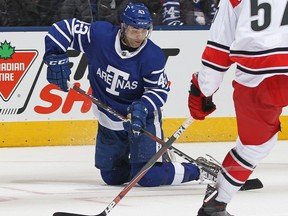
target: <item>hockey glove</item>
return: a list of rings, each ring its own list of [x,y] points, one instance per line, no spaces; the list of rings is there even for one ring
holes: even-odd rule
[[[139,101],[134,101],[128,108],[128,118],[131,120],[123,123],[123,124],[125,131],[129,132],[128,133],[133,135],[137,137],[138,135],[139,137],[142,128],[144,129],[146,126],[146,119],[148,114],[148,110],[146,106],[143,102]]]
[[[191,116],[195,119],[200,120],[204,120],[206,116],[210,114],[215,110],[216,110],[216,107],[212,100],[212,96],[206,97],[200,90],[198,80],[198,73],[192,75],[191,86],[189,93],[188,104]]]
[[[69,77],[71,73],[71,71],[69,65],[69,59],[67,54],[62,54],[58,55],[51,55],[44,58],[45,65],[46,63],[48,67],[47,70],[47,79],[49,83],[54,84],[59,87],[63,90],[63,91],[68,92],[68,90],[67,81],[71,79]]]

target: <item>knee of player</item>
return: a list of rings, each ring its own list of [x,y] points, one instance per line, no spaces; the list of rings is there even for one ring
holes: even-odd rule
[[[121,185],[129,181],[130,181],[130,169],[125,170],[121,169],[122,170],[102,170],[100,171],[102,179],[107,185]]]

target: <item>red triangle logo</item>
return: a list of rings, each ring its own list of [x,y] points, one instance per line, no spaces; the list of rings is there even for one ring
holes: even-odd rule
[[[38,53],[37,51],[17,51],[17,49],[11,58],[0,58],[0,94],[1,98],[5,101],[8,101],[13,94],[19,84],[31,66],[36,57],[37,57]]]

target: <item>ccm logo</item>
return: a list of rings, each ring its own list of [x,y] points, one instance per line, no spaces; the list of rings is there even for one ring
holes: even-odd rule
[[[51,61],[50,60],[49,65],[62,65],[68,63],[69,63],[69,59],[67,58],[65,59],[64,59],[56,61]]]

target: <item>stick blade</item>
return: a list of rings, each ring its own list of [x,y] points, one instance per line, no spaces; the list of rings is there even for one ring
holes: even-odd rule
[[[56,212],[52,215],[55,216],[89,216],[87,215],[79,214],[64,212]]]
[[[246,181],[244,185],[242,185],[242,188],[241,186],[240,191],[244,191],[249,190],[259,189],[263,188],[263,185],[261,181],[257,178],[253,179],[250,179]]]
[[[62,212],[56,212],[52,215],[55,216],[106,216],[105,212],[103,212],[97,215],[90,215],[78,214],[74,213]]]

